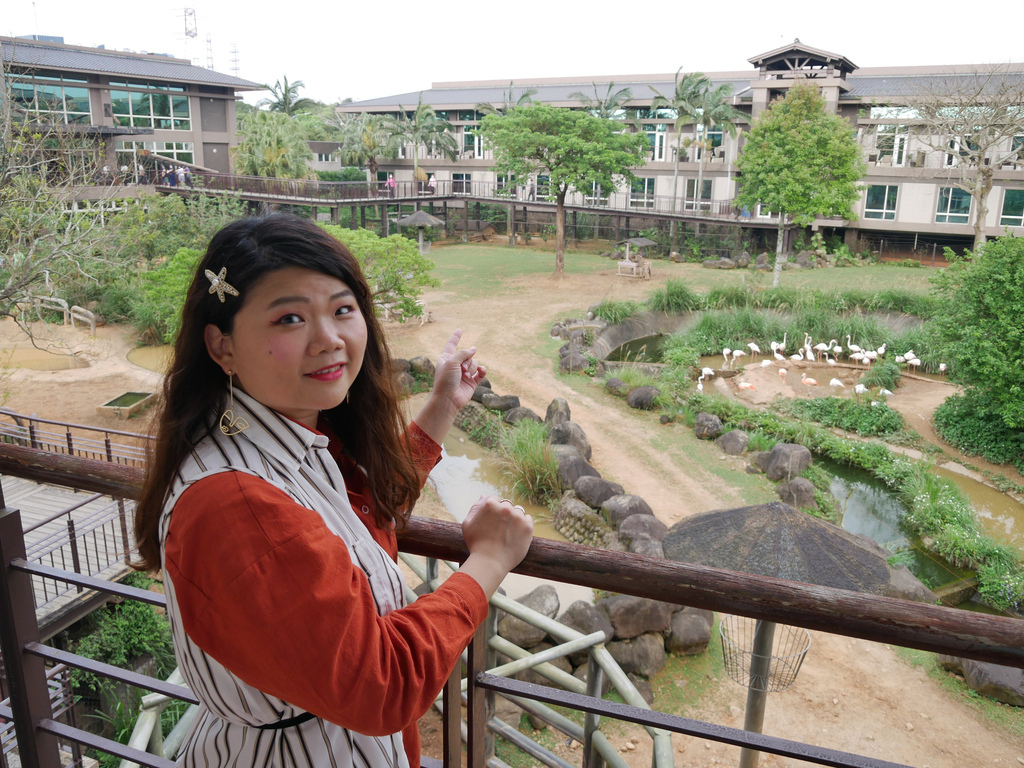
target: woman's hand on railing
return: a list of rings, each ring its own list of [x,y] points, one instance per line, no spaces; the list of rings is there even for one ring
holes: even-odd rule
[[[462,525],[463,536],[470,554],[460,570],[474,578],[479,584],[489,599],[504,578],[527,555],[533,536],[533,519],[523,508],[493,496],[482,497],[470,510]]]

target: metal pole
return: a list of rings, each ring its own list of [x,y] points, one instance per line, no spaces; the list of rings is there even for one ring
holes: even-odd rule
[[[772,655],[773,642],[776,623],[759,620],[756,624],[752,648],[749,678],[749,686],[744,725],[744,730],[761,734],[762,730]],[[756,768],[760,752],[747,748],[742,748],[739,768]]]
[[[599,753],[593,740],[595,731],[599,728],[600,717],[593,713],[586,713],[584,719],[584,745],[583,768],[604,768],[605,762]],[[587,695],[596,698],[602,698],[603,671],[596,658],[595,653],[591,652],[588,655],[587,680]]]

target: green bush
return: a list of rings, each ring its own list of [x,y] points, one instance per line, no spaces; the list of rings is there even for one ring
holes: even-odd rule
[[[670,278],[663,287],[658,289],[648,298],[647,303],[651,311],[662,312],[669,314],[679,314],[701,307],[701,297],[693,291],[681,280]]]
[[[501,436],[500,447],[505,475],[512,481],[515,492],[543,505],[550,505],[557,501],[563,490],[558,471],[558,465],[547,442],[547,433],[545,425],[531,420],[522,420],[511,429],[505,430]]]
[[[882,404],[875,406],[844,398],[829,397],[787,401],[782,407],[790,414],[818,422],[827,427],[835,427],[866,436],[884,436],[900,431],[904,426],[903,420],[899,413]]]
[[[937,408],[934,414],[934,424],[939,434],[952,445],[967,454],[980,456],[994,464],[1014,464],[1024,472],[1024,432],[1008,427],[1000,412],[995,409],[986,394],[972,387],[961,395],[953,395]]]
[[[140,288],[131,300],[130,316],[132,324],[145,342],[173,344],[179,329],[186,293],[203,252],[191,248],[181,248],[162,265],[140,276]]]
[[[624,321],[635,315],[643,309],[643,305],[637,302],[628,300],[606,300],[598,304],[594,309],[594,314],[603,319],[611,325],[615,325]]]
[[[886,361],[875,363],[864,375],[860,382],[867,387],[872,389],[881,388],[887,389],[891,391],[895,390],[901,376],[901,372],[896,362]]]

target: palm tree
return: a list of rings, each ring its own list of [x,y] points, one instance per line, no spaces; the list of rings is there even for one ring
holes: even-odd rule
[[[418,165],[418,148],[422,146],[438,151],[448,159],[454,162],[458,153],[458,146],[452,125],[446,120],[438,117],[433,107],[423,102],[423,95],[420,91],[417,108],[410,115],[400,104],[399,109],[400,114],[396,123],[396,134],[408,142],[413,144],[414,178],[421,181]]]
[[[375,180],[378,169],[378,158],[393,158],[397,156],[399,140],[394,120],[382,115],[362,113],[343,121],[341,125],[342,136],[341,159],[344,164],[367,169],[368,182]]]
[[[267,106],[271,112],[280,112],[292,117],[298,112],[312,110],[319,103],[312,99],[298,96],[299,89],[304,88],[304,84],[301,80],[290,83],[286,75],[272,86],[264,84],[260,87],[272,92],[272,98],[262,99],[257,106]]]
[[[296,124],[284,114],[261,111],[256,111],[247,116],[240,126],[242,141],[232,149],[236,172],[243,175],[294,179],[315,178],[315,174],[307,163],[313,159],[313,155]]]
[[[475,110],[483,115],[497,114],[502,115],[506,114],[513,109],[525,106],[532,103],[532,96],[539,92],[534,88],[529,88],[522,91],[517,97],[514,92],[514,83],[510,80],[509,89],[503,96],[503,102],[501,106],[497,106],[491,103],[483,102],[476,104]]]
[[[683,145],[682,127],[696,122],[698,109],[701,102],[701,94],[710,87],[710,82],[704,74],[697,72],[682,76],[682,66],[675,75],[674,90],[670,98],[651,87],[656,95],[652,101],[652,111],[663,108],[674,110],[676,114],[674,129],[676,136],[675,159],[672,193],[672,212],[677,212],[679,166],[682,155]],[[678,235],[678,222],[674,219],[670,222],[671,248],[673,252],[677,251]]]
[[[710,82],[700,93],[696,113],[696,122],[699,127],[701,151],[699,159],[696,197],[699,204],[701,194],[706,151],[711,148],[711,141],[708,137],[709,132],[716,127],[728,132],[731,138],[736,138],[738,131],[737,122],[745,116],[729,104],[732,94],[731,86],[723,84],[711,89]]]
[[[578,100],[587,111],[597,117],[608,119],[615,119],[628,101],[632,99],[633,95],[630,88],[621,88],[615,91],[615,82],[609,82],[605,95],[600,95],[596,83],[592,83],[594,90],[594,99],[581,91],[576,91],[569,94],[569,98]]]

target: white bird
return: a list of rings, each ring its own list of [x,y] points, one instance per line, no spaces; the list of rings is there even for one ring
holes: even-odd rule
[[[704,375],[703,373],[698,377],[696,388],[698,392],[703,392],[703,383]]]
[[[850,354],[849,359],[857,361],[858,363],[864,361],[865,357],[863,353],[859,351]]]
[[[803,373],[801,379],[801,384],[808,386],[818,386],[818,382],[815,379],[807,377],[806,373]]]
[[[832,365],[833,366],[837,364],[837,360],[833,358],[829,358],[826,354],[825,362],[826,361],[828,365]]]
[[[916,373],[916,369],[921,363],[920,359],[908,357],[906,362],[909,367],[913,367]]]
[[[879,395],[882,396],[888,397],[893,395],[893,392],[885,388],[881,388],[879,391]]]
[[[790,359],[796,361],[804,361],[804,353],[802,349],[799,352],[790,356]]]
[[[832,350],[837,359],[844,352],[843,347],[837,344],[833,348]]]
[[[788,335],[788,331],[784,333],[784,337],[782,341],[778,345],[777,349],[780,353],[785,351],[786,343]]]
[[[701,370],[702,376],[705,376],[709,378],[714,377],[715,373],[714,369],[707,367],[703,367]]]
[[[755,387],[752,383],[745,381],[740,381],[737,385],[738,389],[743,390],[752,390],[756,391]]]
[[[858,395],[866,394],[870,390],[864,385],[859,383],[854,386],[854,392]]]
[[[771,366],[773,363],[773,361],[768,359],[763,359],[765,360],[762,360],[760,365],[763,369],[764,368]]]
[[[872,350],[868,350],[863,353],[866,360],[868,364],[872,363],[878,359],[879,355],[878,351]]]
[[[773,355],[775,360],[782,362],[786,360],[785,356],[780,353],[777,350]]]
[[[760,355],[761,351],[757,344],[751,342],[747,344],[748,349],[749,348],[752,355]]]
[[[781,379],[784,381],[788,372],[785,368],[780,368],[778,372]]]
[[[836,378],[832,378],[829,383],[829,386],[834,387],[845,388],[843,382]]]
[[[897,355],[895,359],[898,364],[902,364],[906,362],[906,360],[905,356],[901,355]]]
[[[735,349],[732,353],[733,363],[740,357],[746,355],[747,353],[739,349]]]
[[[729,348],[724,348],[722,352],[724,359],[723,368],[728,367],[730,362],[730,356],[733,351]]]
[[[947,364],[945,363],[940,363],[938,367],[939,372],[940,376],[944,376],[945,373],[947,369]]]
[[[907,351],[903,356],[907,359],[916,358],[916,353],[912,349]]]
[[[816,357],[820,361],[822,354],[826,353],[831,347],[827,344],[823,342],[813,346],[817,353]]]
[[[858,346],[851,343],[851,335],[848,334],[846,338],[847,338],[847,347],[850,351],[855,352],[861,352],[861,348]]]
[[[876,351],[879,357],[881,357],[885,355],[887,344],[883,343]]]

